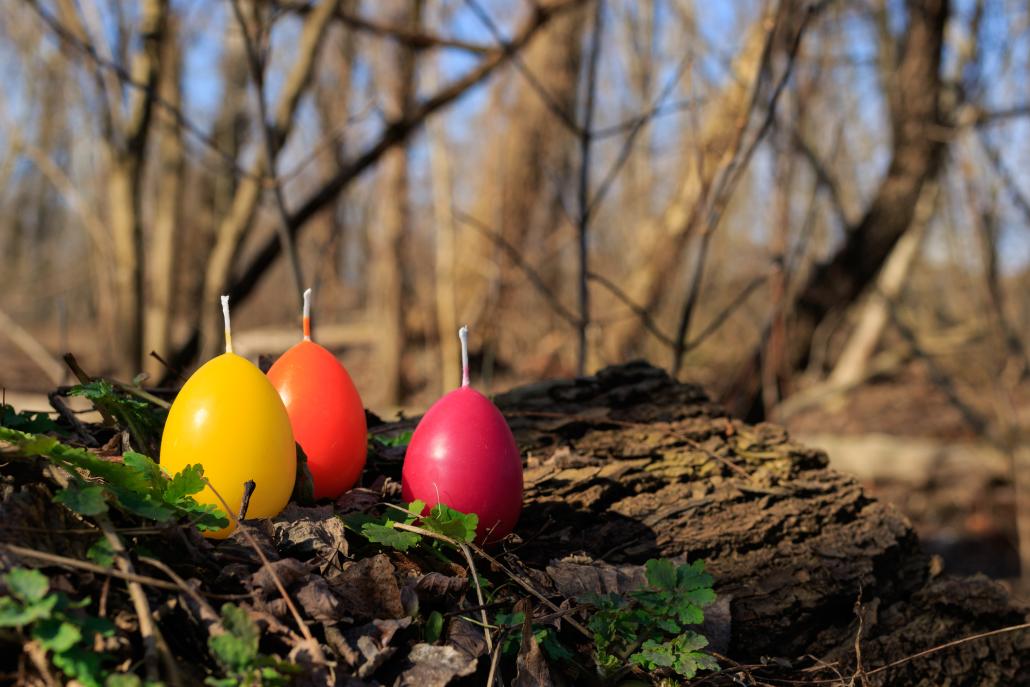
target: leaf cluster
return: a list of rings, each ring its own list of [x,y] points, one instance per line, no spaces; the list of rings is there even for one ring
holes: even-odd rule
[[[163,409],[121,391],[106,380],[99,379],[72,387],[69,391],[68,395],[88,398],[97,409],[115,419],[119,425],[128,430],[136,448],[154,453],[157,449],[167,413]]]
[[[704,621],[703,608],[715,600],[712,576],[705,572],[703,560],[677,566],[668,559],[653,559],[646,562],[646,584],[644,588],[625,594],[590,595],[586,600],[597,608],[587,625],[594,634],[597,664],[603,674],[610,675],[622,669],[627,661],[649,671],[670,670],[685,678],[691,678],[700,670],[718,669],[715,659],[701,651],[708,643],[706,637],[688,628]]]
[[[16,446],[26,455],[43,457],[67,471],[72,478],[71,483],[55,495],[55,500],[83,516],[94,516],[107,512],[111,504],[124,511],[161,523],[184,519],[192,520],[200,530],[216,530],[228,525],[228,521],[219,508],[209,504],[200,504],[192,497],[204,488],[203,469],[200,465],[190,465],[170,478],[150,457],[134,452],[126,452],[120,461],[106,460],[86,450],[65,445],[54,438],[0,427],[0,440]]]
[[[386,436],[374,435],[370,435],[369,440],[378,444],[384,447],[395,447],[406,446],[410,443],[413,431],[405,431],[397,434]]]
[[[17,411],[9,404],[0,404],[0,427],[8,428],[33,433],[55,432],[59,430],[58,426],[45,412]]]
[[[33,640],[67,678],[87,687],[138,687],[141,683],[137,676],[130,674],[115,674],[104,668],[104,663],[110,662],[110,658],[93,650],[95,638],[112,636],[115,628],[108,620],[91,616],[82,609],[90,603],[89,597],[75,602],[61,592],[51,591],[48,578],[38,570],[15,567],[5,574],[3,580],[7,588],[7,595],[0,598],[0,628],[14,628]]]
[[[474,514],[464,514],[443,504],[435,504],[426,514],[426,503],[416,499],[404,508],[397,507],[383,516],[376,517],[363,514],[345,516],[344,520],[348,527],[358,532],[371,542],[405,551],[421,543],[424,537],[418,533],[396,528],[395,524],[416,525],[422,529],[445,536],[456,541],[468,543],[474,540],[478,523],[478,516]]]
[[[220,678],[211,676],[205,680],[205,684],[215,687],[235,687],[242,685],[273,687],[289,684],[292,678],[298,671],[296,666],[259,653],[260,630],[245,610],[233,604],[226,603],[221,607],[221,624],[225,632],[211,635],[208,640],[208,648],[225,672],[225,676]]]

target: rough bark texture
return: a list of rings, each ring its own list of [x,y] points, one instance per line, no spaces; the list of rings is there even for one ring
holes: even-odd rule
[[[831,470],[825,453],[793,443],[784,430],[771,424],[750,425],[730,418],[695,386],[677,383],[656,367],[637,363],[603,370],[596,377],[547,382],[514,390],[497,398],[527,459],[525,507],[518,531],[527,543],[516,552],[528,564],[547,567],[559,590],[563,585],[561,558],[578,553],[619,566],[640,564],[652,556],[703,558],[716,579],[718,594],[729,603],[729,616],[715,632],[725,635],[725,654],[740,662],[756,662],[765,657],[784,657],[798,666],[812,663],[805,655],[836,662],[846,676],[855,668],[856,600],[863,605],[862,662],[867,671],[950,640],[1027,621],[1027,610],[1012,601],[1000,585],[983,577],[957,579],[938,576],[907,520],[895,508],[868,497],[855,479]],[[1020,684],[1030,668],[1030,632],[1019,632],[965,643],[872,675],[869,684],[957,685]],[[614,587],[636,575],[633,568],[621,568],[609,577]]]

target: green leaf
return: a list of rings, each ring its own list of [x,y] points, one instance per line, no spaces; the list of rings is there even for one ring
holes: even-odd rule
[[[131,673],[109,674],[104,683],[104,687],[141,687],[142,683],[139,677]]]
[[[18,412],[10,405],[3,403],[0,407],[0,427],[5,427],[31,433],[40,433],[58,431],[58,426],[46,413],[25,411]]]
[[[172,519],[176,514],[176,509],[148,495],[120,489],[116,492],[121,506],[127,510],[143,517],[161,522],[166,522]]]
[[[442,635],[444,619],[442,615],[437,611],[432,611],[426,620],[425,631],[425,642],[431,644],[436,643]]]
[[[152,488],[164,489],[167,478],[157,463],[147,456],[133,451],[126,451],[123,456],[123,463],[128,467],[140,474],[144,479],[146,484]]]
[[[464,514],[443,504],[437,504],[430,511],[428,516],[423,517],[420,524],[423,528],[449,537],[459,541],[470,542],[475,539],[478,518],[477,514]]]
[[[411,431],[405,431],[392,436],[386,436],[372,435],[369,439],[385,447],[390,447],[407,446],[410,442],[413,432]]]
[[[163,499],[167,504],[179,505],[187,497],[201,492],[205,487],[203,466],[198,465],[188,465],[168,481],[164,490]]]
[[[650,559],[645,563],[646,577],[649,585],[657,590],[670,591],[675,591],[677,587],[677,573],[675,565],[671,560],[665,559]]]
[[[53,618],[40,621],[34,626],[32,636],[39,641],[43,648],[58,653],[63,653],[69,650],[82,639],[82,634],[79,628],[70,623]]]
[[[49,579],[38,570],[17,567],[12,569],[4,576],[4,580],[11,594],[26,604],[42,601],[49,590]]]
[[[115,553],[109,541],[104,537],[100,537],[87,551],[87,558],[98,565],[109,567],[114,565]]]
[[[394,529],[392,521],[385,524],[379,524],[372,522],[368,522],[361,526],[361,533],[371,542],[386,545],[401,551],[405,551],[419,543],[421,539],[420,534]]]
[[[101,687],[103,674],[101,667],[102,655],[82,647],[76,646],[64,652],[52,654],[52,661],[65,675],[76,680],[86,687]]]
[[[258,655],[259,631],[245,610],[233,604],[227,603],[222,606],[221,613],[222,624],[225,630],[224,634],[211,636],[208,641],[209,648],[217,661],[230,671],[239,671],[250,666]]]
[[[411,522],[415,519],[420,518],[425,510],[427,504],[422,500],[416,499],[410,503],[409,503],[406,510],[413,518]]]
[[[89,516],[97,515],[108,510],[105,498],[105,489],[99,485],[82,486],[73,482],[66,488],[56,493],[53,500],[66,506],[70,509],[82,515]]]
[[[49,618],[58,600],[56,596],[49,596],[42,600],[24,606],[11,597],[0,597],[0,627],[22,627],[43,618]]]

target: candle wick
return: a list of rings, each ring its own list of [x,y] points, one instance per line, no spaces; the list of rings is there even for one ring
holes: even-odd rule
[[[231,332],[230,314],[229,307],[229,295],[221,295],[221,302],[224,324],[225,348],[227,353],[232,353],[233,351]]]
[[[312,289],[308,287],[303,294],[303,313],[302,317],[303,337],[304,341],[311,341],[310,304]]]
[[[468,354],[468,329],[467,325],[463,325],[459,330],[458,334],[461,342],[462,370],[462,380],[461,387],[468,387],[470,384],[470,378]]]

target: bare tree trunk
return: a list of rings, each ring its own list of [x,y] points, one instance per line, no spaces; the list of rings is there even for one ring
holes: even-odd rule
[[[380,324],[376,355],[376,367],[382,396],[379,402],[392,405],[399,404],[404,394],[403,363],[406,340],[404,313],[405,291],[405,270],[404,249],[410,221],[407,146],[400,146],[384,154],[378,185],[379,193],[378,227],[371,241],[371,309]],[[390,45],[384,49],[390,57],[380,71],[385,114],[388,120],[402,119],[412,106],[415,94],[415,51],[409,47]],[[402,3],[395,11],[393,23],[417,32],[422,20],[422,0]]]
[[[159,114],[159,156],[150,257],[147,273],[149,289],[146,312],[144,353],[154,350],[165,358],[169,355],[171,344],[171,325],[174,314],[173,289],[177,257],[175,240],[179,226],[185,160],[181,129],[176,120],[165,111]],[[177,108],[181,105],[181,82],[182,54],[175,20],[170,20],[168,28],[168,36],[164,46],[160,92],[162,99]],[[164,370],[160,362],[147,355],[144,362],[144,370],[155,380]]]
[[[800,370],[806,366],[814,333],[819,325],[830,313],[850,306],[876,276],[897,242],[911,224],[918,198],[925,182],[937,174],[946,145],[941,135],[942,120],[938,101],[941,93],[940,66],[945,24],[949,11],[949,0],[909,0],[906,32],[897,65],[888,84],[888,98],[893,138],[893,151],[887,172],[862,218],[847,234],[842,245],[828,262],[815,269],[795,300],[790,329],[788,359],[791,369]],[[751,419],[764,418],[765,410],[762,405],[761,357],[760,348],[754,351],[732,385],[727,400],[736,414]]]
[[[890,320],[890,307],[900,297],[919,254],[933,214],[938,193],[938,184],[932,180],[924,187],[917,204],[911,227],[896,244],[879,275],[875,287],[868,297],[857,323],[833,369],[828,381],[834,387],[847,388],[866,378],[869,364],[885,329]]]
[[[133,375],[142,368],[144,313],[144,226],[142,212],[142,193],[145,157],[151,128],[154,94],[157,88],[168,7],[168,0],[147,0],[141,4],[138,33],[143,43],[133,57],[130,72],[135,82],[148,85],[146,89],[132,89],[114,140],[107,142],[110,165],[107,182],[108,219],[112,238],[116,290],[117,294],[116,323],[118,366],[123,374]]]
[[[428,125],[432,187],[432,202],[435,243],[435,292],[437,333],[440,361],[440,389],[443,394],[454,388],[460,381],[461,369],[457,333],[457,297],[455,280],[457,228],[452,209],[453,198],[452,167],[447,145],[446,132],[442,125],[434,121]]]
[[[532,264],[537,264],[546,254],[546,247],[565,218],[561,206],[561,194],[572,180],[575,137],[566,124],[575,118],[584,28],[588,14],[579,8],[554,19],[520,58],[537,87],[530,85],[525,75],[514,70],[496,83],[484,120],[499,130],[481,152],[483,172],[470,213],[492,228]],[[499,341],[499,322],[489,314],[527,307],[525,303],[517,303],[521,273],[499,252],[496,243],[476,232],[469,232],[458,249],[458,291],[464,299],[457,305],[461,316],[471,321],[483,343]],[[541,270],[556,291],[561,291],[566,277],[575,278],[560,265]],[[526,330],[505,336],[506,343],[520,348],[539,337],[538,330]],[[490,294],[474,301],[475,294]],[[547,330],[547,320],[540,324]]]

